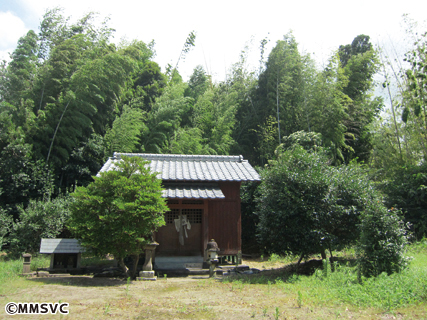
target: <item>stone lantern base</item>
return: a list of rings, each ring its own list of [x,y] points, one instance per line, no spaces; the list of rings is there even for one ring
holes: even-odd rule
[[[155,271],[140,271],[139,273],[139,277],[137,277],[137,280],[151,281],[155,281],[157,280],[157,276],[155,276]]]

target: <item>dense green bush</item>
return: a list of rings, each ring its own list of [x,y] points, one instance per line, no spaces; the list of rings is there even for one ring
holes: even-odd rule
[[[279,159],[261,172],[262,181],[258,189],[259,195],[256,199],[256,212],[259,216],[258,235],[262,248],[269,253],[287,254],[288,253],[303,254],[317,253],[321,251],[324,234],[319,228],[319,209],[323,206],[322,199],[328,188],[324,178],[328,169],[326,164],[327,160],[322,154],[310,153],[300,147],[290,151],[285,151]]]
[[[8,238],[10,245],[10,254],[13,256],[19,256],[23,253],[38,253],[40,248],[41,238],[54,238],[62,232],[65,224],[69,216],[69,205],[72,200],[70,197],[59,197],[55,199],[47,201],[39,201],[31,200],[27,208],[24,209],[22,205],[18,207],[19,211],[19,220],[13,224],[11,233]]]
[[[5,243],[7,242],[6,237],[10,231],[12,227],[13,219],[11,215],[7,214],[6,210],[5,210],[0,207],[0,251]]]
[[[416,238],[417,240],[427,236],[427,163],[417,166],[402,167],[394,173],[392,179],[383,184],[383,188],[386,195],[387,206],[391,207],[393,206],[402,210],[405,221],[411,223],[411,230]]]
[[[346,166],[334,167],[330,166],[327,155],[321,150],[317,152],[309,152],[298,145],[280,154],[277,161],[270,162],[270,167],[262,172],[262,182],[259,188],[259,196],[257,200],[257,211],[260,221],[258,225],[259,238],[267,252],[308,254],[320,252],[325,249],[336,249],[355,243],[359,234],[358,226],[360,221],[360,214],[364,207],[366,199],[379,197],[377,192],[360,166],[353,164]]]
[[[269,253],[307,255],[321,252],[326,249],[333,250],[358,243],[360,237],[359,249],[362,271],[366,276],[377,275],[384,271],[390,273],[401,270],[405,266],[404,249],[406,242],[406,229],[395,212],[387,210],[382,201],[382,196],[361,166],[354,163],[337,167],[330,166],[326,155],[321,149],[317,152],[308,151],[297,145],[285,151],[262,172],[262,182],[258,190],[256,212],[259,216],[258,231],[259,240],[264,250]]]
[[[407,266],[409,260],[405,255],[407,242],[408,244],[407,228],[401,218],[399,210],[388,210],[379,202],[374,201],[368,203],[361,220],[361,233],[358,245],[358,263],[362,274],[367,277],[376,276],[384,272],[390,274],[400,271]]]

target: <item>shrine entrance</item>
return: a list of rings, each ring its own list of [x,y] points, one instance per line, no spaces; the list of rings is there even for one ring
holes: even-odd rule
[[[203,238],[202,233],[204,222],[204,200],[169,200],[168,204],[171,210],[165,214],[165,219],[166,225],[160,228],[155,237],[159,245],[156,251],[156,255],[161,256],[203,256]]]

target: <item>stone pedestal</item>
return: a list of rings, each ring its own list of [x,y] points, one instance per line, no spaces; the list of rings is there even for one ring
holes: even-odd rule
[[[217,259],[211,259],[209,262],[210,266],[209,267],[209,278],[213,277],[215,272],[215,269],[219,262],[219,260]]]
[[[156,248],[159,245],[156,241],[145,246],[144,247],[146,255],[145,256],[145,262],[143,266],[143,271],[140,272],[138,280],[157,280],[157,278],[153,270],[153,266],[152,261],[154,257],[154,252]]]
[[[155,281],[157,280],[157,276],[155,276],[155,272],[153,271],[140,271],[139,274],[139,278],[138,276],[137,280],[151,281]]]

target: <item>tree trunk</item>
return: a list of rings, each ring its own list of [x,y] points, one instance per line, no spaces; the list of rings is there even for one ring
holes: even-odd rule
[[[121,267],[123,272],[126,276],[127,278],[131,276],[129,270],[126,265],[125,266],[124,259],[122,258],[120,258],[118,262],[120,267]]]
[[[56,128],[53,135],[51,143],[49,149],[46,161],[46,165],[47,163],[48,165],[51,152],[54,142],[56,135],[63,117],[71,101],[71,99],[70,99],[64,109],[57,124]]]
[[[137,269],[140,255],[138,254],[134,255],[132,255],[132,268],[130,272],[130,275],[131,279],[137,278],[136,277],[137,273]]]
[[[277,113],[278,126],[278,130],[279,146],[281,143],[281,139],[280,124],[280,120],[279,103],[279,99],[278,80],[278,76],[277,74],[276,83],[276,95]]]
[[[329,247],[330,254],[330,258],[331,270],[333,272],[335,271],[334,266],[334,261],[333,252],[331,247]]]
[[[327,259],[326,252],[324,248],[321,249],[321,254],[322,260],[326,260]]]
[[[297,275],[298,273],[299,266],[304,256],[304,253],[302,253],[297,263],[296,270]]]

